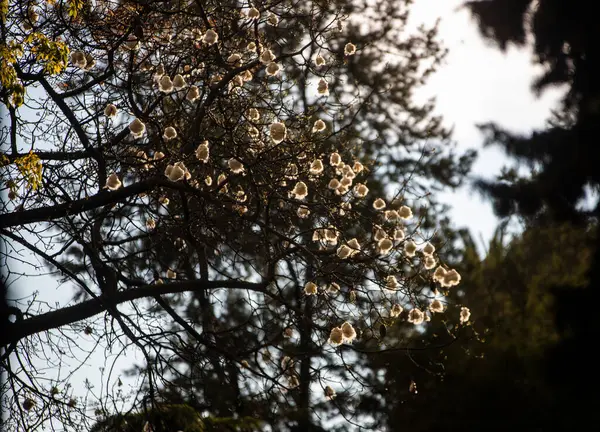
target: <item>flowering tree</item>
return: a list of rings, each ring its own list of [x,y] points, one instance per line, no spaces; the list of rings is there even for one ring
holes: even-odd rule
[[[441,263],[430,235],[412,209],[427,195],[413,173],[425,174],[421,161],[429,159],[429,173],[449,168],[448,161],[423,144],[422,139],[447,137],[428,105],[420,108],[408,102],[410,90],[434,68],[418,69],[413,65],[429,55],[434,65],[441,59],[429,31],[411,41],[434,54],[415,54],[407,65],[400,60],[366,76],[357,64],[379,52],[354,21],[354,6],[326,3],[273,2],[264,5],[219,1],[70,1],[5,3],[2,10],[3,57],[0,64],[2,99],[10,117],[1,134],[10,147],[1,155],[7,200],[0,222],[9,249],[3,261],[9,273],[37,274],[46,267],[59,282],[59,293],[75,294],[73,299],[45,303],[34,299],[12,305],[10,330],[2,334],[2,364],[8,374],[2,405],[10,413],[9,428],[29,430],[47,422],[58,428],[84,429],[97,420],[125,410],[141,411],[159,405],[182,376],[194,383],[195,408],[222,415],[226,411],[258,417],[277,427],[304,430],[330,418],[344,418],[345,427],[367,421],[353,415],[352,396],[365,391],[364,370],[351,367],[361,355],[378,350],[387,325],[408,325],[407,338],[390,349],[412,350],[410,337],[435,314],[448,313],[449,321],[460,325],[469,322],[469,310],[446,302],[442,292],[460,283],[459,273]],[[117,383],[106,392],[74,391],[72,374],[85,363],[87,353],[103,348],[107,357],[141,354],[139,391],[126,395]],[[394,87],[379,87],[376,77],[391,70],[405,73]],[[400,148],[375,143],[404,142],[404,151],[417,150],[418,158],[399,157]],[[387,113],[385,103],[402,105],[406,112]],[[389,22],[407,16],[389,6]],[[390,27],[382,27],[374,37],[395,36]],[[356,40],[349,40],[343,26],[354,26]],[[38,370],[56,364],[51,378]],[[394,180],[395,191],[383,186],[381,180]],[[455,339],[449,326],[443,345]],[[449,176],[441,183],[458,182]]]

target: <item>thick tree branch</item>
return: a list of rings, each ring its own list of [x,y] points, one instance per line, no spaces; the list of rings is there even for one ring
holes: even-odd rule
[[[6,214],[0,216],[0,228],[7,228],[39,222],[49,221],[95,209],[130,197],[150,190],[157,185],[174,186],[174,184],[162,178],[156,177],[111,192],[104,190],[88,198],[48,207],[43,207],[25,211],[19,211]]]
[[[15,342],[31,335],[81,321],[108,310],[106,303],[101,296],[100,298],[88,300],[78,304],[42,314],[25,320],[10,324],[7,329],[0,337],[0,346],[4,346]],[[264,293],[267,285],[266,283],[255,283],[232,280],[224,281],[187,281],[164,284],[153,284],[112,294],[109,302],[115,306],[126,302],[168,294],[179,293],[220,288],[235,289],[244,289]]]

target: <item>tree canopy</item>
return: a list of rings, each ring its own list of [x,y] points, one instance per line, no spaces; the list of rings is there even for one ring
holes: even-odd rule
[[[498,214],[502,216],[515,215],[523,218],[529,226],[544,226],[568,221],[585,230],[596,226],[600,212],[600,203],[597,198],[600,185],[600,152],[597,142],[600,131],[599,103],[600,97],[600,49],[597,43],[600,30],[595,22],[592,4],[584,1],[565,2],[556,0],[514,0],[508,1],[486,0],[467,3],[485,35],[504,50],[510,42],[522,46],[531,40],[534,48],[534,61],[544,67],[545,73],[534,82],[534,89],[540,92],[551,86],[561,85],[566,88],[565,97],[545,128],[528,135],[516,135],[494,124],[489,124],[482,127],[487,136],[487,144],[498,145],[529,171],[525,172],[507,171],[495,181],[481,181],[478,186],[492,197]],[[561,342],[548,357],[549,373],[553,382],[553,391],[563,396],[562,408],[571,414],[572,428],[585,425],[590,411],[599,401],[595,388],[598,380],[589,375],[595,367],[595,351],[588,343],[600,329],[595,316],[595,306],[600,300],[600,235],[598,230],[589,230],[594,241],[592,262],[587,272],[585,286],[577,289],[570,283],[557,282],[554,291],[556,308],[555,317]],[[560,248],[557,253],[568,253]]]
[[[179,397],[178,406],[209,413],[212,419],[259,418],[278,430],[322,430],[329,421],[341,430],[373,426],[373,419],[355,409],[373,381],[359,360],[380,351],[384,328],[398,325],[406,335],[386,348],[411,352],[450,345],[470,320],[469,309],[443,295],[460,283],[461,275],[438,254],[443,238],[434,235],[437,205],[430,191],[461,184],[474,155],[456,155],[440,119],[432,114],[433,102],[417,105],[412,94],[436,68],[444,54],[433,28],[403,34],[410,2],[304,2],[280,1],[258,4],[229,1],[99,1],[1,2],[2,58],[0,62],[0,97],[9,115],[2,128],[4,189],[9,199],[3,205],[0,227],[6,246],[2,260],[11,284],[16,274],[30,276],[43,273],[54,280],[59,298],[38,300],[34,294],[8,305],[8,330],[0,335],[2,368],[7,372],[2,401],[11,431],[47,427],[81,431],[121,419],[159,429],[161,407]],[[74,388],[73,373],[84,366],[89,355],[103,349],[108,363],[107,389]],[[138,387],[127,393],[112,369],[116,357],[140,355]],[[432,345],[417,339],[434,314],[447,314],[445,330]]]

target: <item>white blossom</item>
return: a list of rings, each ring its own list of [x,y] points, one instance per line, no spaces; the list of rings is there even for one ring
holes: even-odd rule
[[[395,210],[387,210],[384,212],[384,216],[385,220],[393,222],[393,221],[397,221],[399,218],[398,212]]]
[[[165,128],[163,135],[163,138],[167,141],[171,140],[177,137],[177,132],[174,127],[168,126],[170,127]]]
[[[200,92],[198,87],[194,85],[192,85],[188,90],[187,94],[186,95],[186,99],[191,102],[192,102],[196,100],[200,97]]]
[[[333,180],[332,178],[328,184],[328,188],[334,190],[338,189],[341,185],[341,184],[338,180],[334,178]]]
[[[203,141],[197,148],[195,152],[196,158],[202,162],[207,162],[209,158],[209,152],[208,141]]]
[[[398,281],[396,277],[392,275],[388,275],[386,279],[386,288],[389,290],[397,290],[399,286],[399,285]]]
[[[361,183],[357,183],[354,187],[354,192],[357,197],[362,198],[363,198],[368,194],[369,190],[367,186]]]
[[[428,256],[432,255],[435,251],[435,247],[429,242],[427,242],[423,245],[422,250],[422,252],[423,254]]]
[[[285,124],[281,122],[275,122],[270,125],[270,136],[272,140],[275,144],[277,144],[281,142],[285,139],[287,134],[287,130]]]
[[[461,307],[460,316],[460,323],[463,324],[467,323],[469,321],[471,314],[471,313],[468,307]]]
[[[455,269],[451,269],[445,273],[444,277],[442,281],[442,285],[448,287],[455,286],[459,284],[461,280],[461,276],[460,275]]]
[[[87,61],[85,53],[81,51],[76,51],[71,53],[70,60],[76,67],[83,69],[87,66]]]
[[[254,7],[249,10],[247,15],[249,19],[254,20],[258,19],[260,16],[260,11],[256,8]]]
[[[315,58],[315,65],[318,67],[322,66],[326,64],[326,61],[324,57],[320,54],[318,54]]]
[[[327,81],[326,80],[321,78],[318,83],[317,88],[318,94],[327,96],[329,94],[329,90]]]
[[[259,58],[260,60],[263,64],[267,64],[272,62],[275,60],[275,56],[271,50],[270,49],[266,49],[264,50],[263,50]]]
[[[181,74],[176,74],[174,78],[173,79],[173,86],[176,90],[180,90],[187,86],[187,84],[184,78]]]
[[[298,217],[302,218],[306,218],[310,215],[310,211],[309,208],[303,205],[302,205],[298,207],[297,213]]]
[[[429,307],[430,311],[433,313],[442,313],[444,310],[444,306],[440,300],[436,299],[434,299],[431,303]]]
[[[122,185],[122,184],[116,173],[112,173],[107,179],[105,187],[106,188],[113,191],[119,189]]]
[[[396,228],[393,233],[393,237],[395,241],[403,241],[405,237],[405,233],[403,229],[399,228]]]
[[[324,121],[320,119],[319,119],[317,120],[316,120],[313,126],[312,131],[314,133],[321,132],[325,130],[326,129],[326,125]]]
[[[417,308],[413,308],[408,314],[408,318],[407,321],[415,325],[417,325],[422,324],[425,319],[425,315],[422,311]]]
[[[205,44],[210,45],[211,45],[215,44],[218,40],[218,35],[214,30],[210,29],[206,31],[206,32],[202,38],[202,40]]]
[[[116,106],[112,104],[108,104],[105,108],[104,111],[104,115],[108,117],[115,117],[118,111],[117,107]]]
[[[426,255],[423,260],[424,265],[425,269],[429,270],[433,268],[434,268],[437,263],[436,259],[431,255]]]
[[[378,243],[378,249],[380,254],[385,255],[389,253],[393,247],[393,242],[388,238],[382,238]]]
[[[355,330],[351,324],[347,322],[344,322],[341,327],[342,332],[343,336],[343,342],[346,343],[352,343],[357,336],[357,334]]]
[[[408,219],[412,218],[413,214],[411,209],[409,207],[405,206],[401,206],[398,210],[398,212],[399,216],[403,219]]]
[[[381,198],[377,198],[373,203],[373,208],[376,210],[381,210],[385,208],[386,206],[386,205],[385,201]]]
[[[244,172],[244,167],[242,163],[238,159],[234,158],[230,158],[228,161],[228,165],[232,172],[236,174],[238,174]]]
[[[441,266],[439,266],[435,271],[433,275],[433,280],[441,283],[445,277],[447,272],[445,268]]]
[[[355,54],[356,52],[356,47],[355,45],[351,43],[347,43],[344,48],[344,53],[346,56],[350,56]]]
[[[338,283],[333,282],[327,285],[327,292],[330,294],[336,294],[340,291],[340,287]]]
[[[335,327],[330,331],[330,335],[328,341],[331,345],[336,346],[338,346],[342,344],[344,340],[344,335],[341,327]]]
[[[233,53],[227,58],[227,62],[234,65],[239,67],[241,64],[241,55],[238,53]]]
[[[331,153],[330,157],[329,162],[331,166],[337,166],[341,164],[342,162],[341,156],[336,152],[332,153]]]
[[[247,116],[249,120],[253,121],[257,121],[260,119],[260,115],[259,111],[255,108],[250,108],[247,113]]]
[[[292,191],[292,193],[296,199],[300,200],[305,198],[308,194],[308,188],[306,184],[304,182],[300,181],[301,182],[297,182]]]
[[[362,163],[358,161],[355,161],[352,167],[352,170],[357,174],[363,171],[364,169],[364,167]]]
[[[274,76],[278,74],[281,68],[276,62],[271,62],[267,65],[266,70],[266,74],[270,76]]]
[[[352,254],[353,255],[355,255],[361,251],[361,247],[360,244],[356,238],[354,238],[347,242],[347,243],[349,247],[353,249]]]
[[[270,13],[268,16],[267,20],[267,24],[273,26],[277,26],[279,22],[279,20],[278,16],[273,13]]]
[[[309,282],[305,284],[304,291],[305,295],[316,295],[318,292],[318,288],[316,284],[312,282]]]
[[[174,90],[173,89],[173,83],[170,77],[166,75],[162,75],[159,80],[159,90],[164,93],[169,93]]]
[[[134,138],[141,138],[145,133],[146,129],[145,124],[141,122],[138,118],[136,118],[130,123],[129,128],[131,133]]]
[[[349,246],[345,245],[341,245],[337,250],[336,254],[339,258],[344,259],[345,259],[351,256],[353,251],[352,250]]]
[[[404,248],[404,249],[406,256],[410,257],[414,257],[417,249],[417,246],[415,242],[411,240],[410,240],[405,243]]]
[[[395,318],[399,316],[402,313],[403,309],[401,305],[396,303],[395,305],[394,303],[390,311],[390,317]]]
[[[312,162],[310,166],[310,170],[309,170],[311,174],[316,175],[321,174],[324,168],[322,161],[319,159],[317,159]]]

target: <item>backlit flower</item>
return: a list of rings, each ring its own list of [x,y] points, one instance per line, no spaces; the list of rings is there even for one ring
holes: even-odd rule
[[[436,299],[432,301],[429,307],[429,308],[432,313],[442,313],[444,310],[444,306],[440,300]]]
[[[203,141],[198,147],[195,152],[196,158],[202,162],[207,162],[209,158],[209,152],[208,141]]]
[[[461,307],[460,316],[460,323],[463,324],[468,322],[470,318],[471,314],[471,313],[468,307]]]
[[[214,30],[210,29],[206,31],[206,32],[202,38],[202,40],[205,44],[210,45],[215,44],[218,40],[218,35]]]
[[[244,167],[242,163],[238,159],[234,158],[230,158],[228,161],[228,165],[232,172],[236,174],[241,173],[244,171]]]
[[[308,194],[308,190],[307,186],[304,182],[300,181],[301,182],[297,182],[292,192],[295,198],[300,200],[305,198]]]
[[[187,94],[186,95],[186,99],[191,102],[192,102],[196,100],[200,97],[200,92],[198,87],[194,85],[192,85],[188,90]]]
[[[104,112],[105,116],[110,117],[115,117],[117,113],[118,110],[116,106],[112,104],[109,104],[105,107]]]
[[[343,336],[343,341],[346,343],[352,343],[353,341],[357,336],[357,334],[355,330],[351,324],[347,322],[344,322],[341,327],[342,332]]]
[[[404,249],[406,256],[410,257],[414,257],[417,249],[417,246],[415,242],[411,240],[410,240],[405,243],[404,248]]]
[[[327,96],[329,93],[328,84],[326,80],[322,79],[320,79],[318,83],[317,88],[318,94]]]
[[[281,142],[285,139],[287,134],[287,130],[285,124],[281,122],[275,122],[270,125],[270,136],[272,140],[275,144],[277,144]]]
[[[425,319],[425,315],[422,311],[417,308],[414,308],[409,312],[407,321],[415,325],[419,325],[419,324],[423,323],[424,319]]]
[[[176,129],[170,126],[164,129],[163,138],[168,141],[173,139],[177,137],[177,134]]]
[[[330,386],[326,386],[324,390],[324,394],[327,400],[332,400],[336,397],[336,393],[335,390],[331,387]]]
[[[335,327],[330,331],[330,335],[328,341],[331,345],[336,346],[338,346],[342,344],[344,339],[343,330],[339,327]]]
[[[181,74],[176,74],[174,78],[173,79],[173,86],[176,90],[180,90],[187,86],[187,84],[184,78]]]
[[[396,303],[397,304],[393,304],[392,308],[390,310],[390,317],[394,318],[399,316],[402,313],[403,309],[401,305]]]
[[[136,118],[130,123],[129,128],[133,137],[136,138],[140,138],[145,134],[146,128],[144,124],[140,120]]]
[[[174,90],[173,89],[173,83],[170,77],[166,75],[162,75],[159,80],[159,90],[164,93],[169,93]]]
[[[313,133],[318,132],[320,132],[326,129],[326,125],[324,121],[320,119],[319,119],[317,120],[316,120],[313,126],[312,131]]]
[[[347,43],[344,48],[344,53],[346,56],[350,56],[355,54],[356,52],[356,47],[355,45],[351,43]]]
[[[401,206],[398,210],[398,212],[399,216],[403,219],[408,219],[412,218],[413,214],[411,209],[409,207],[405,206]]]
[[[322,161],[320,159],[316,159],[311,163],[310,170],[309,170],[311,174],[316,175],[321,174],[324,168]]]
[[[269,49],[264,49],[259,58],[260,60],[263,64],[267,64],[272,62],[275,60],[275,56],[271,50]]]
[[[112,173],[107,179],[105,187],[110,190],[115,190],[119,189],[122,185],[121,181],[115,173]]]
[[[267,65],[266,70],[266,74],[270,76],[274,76],[274,75],[278,74],[281,68],[276,62],[271,62]]]
[[[384,200],[380,198],[377,198],[373,203],[373,208],[377,210],[381,210],[385,208],[386,206],[386,204]]]
[[[306,295],[313,295],[317,294],[318,290],[318,288],[316,284],[312,282],[309,282],[305,284],[304,291]]]

